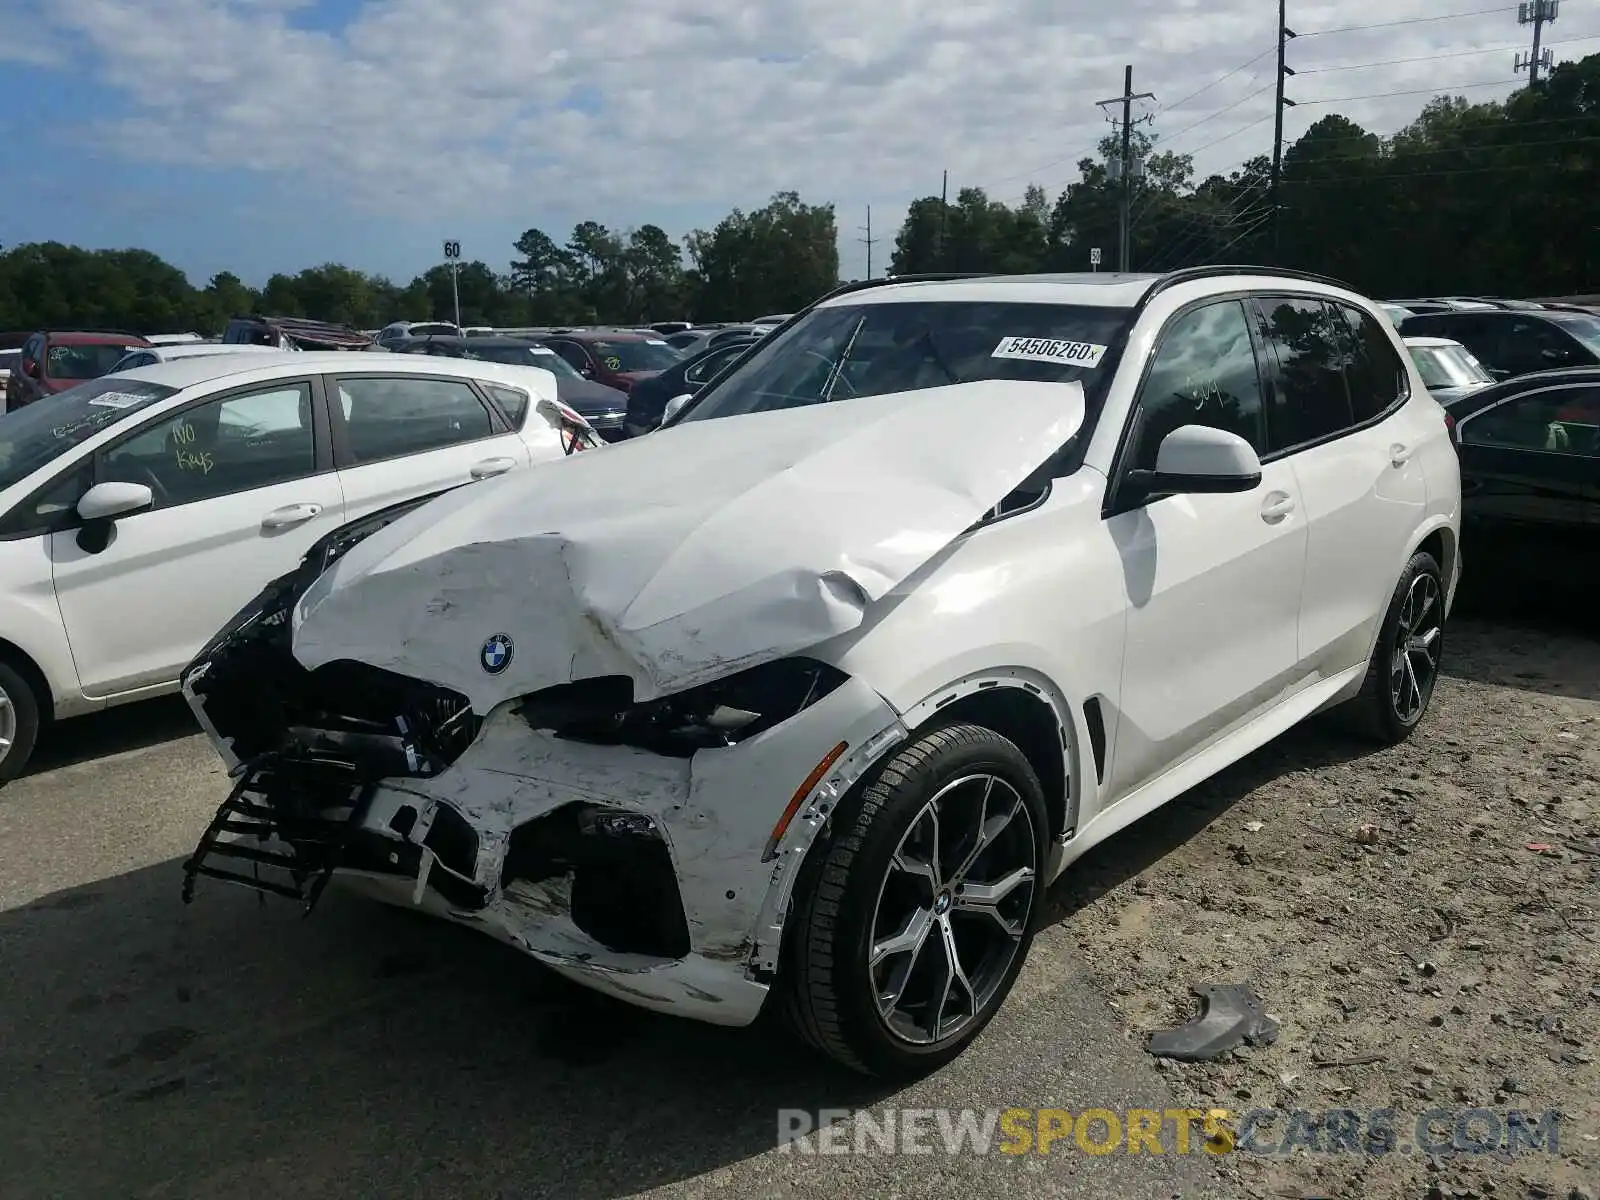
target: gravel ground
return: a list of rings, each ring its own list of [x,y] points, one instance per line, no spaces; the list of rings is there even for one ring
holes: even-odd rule
[[[1394,1110],[1399,1143],[1409,1142],[1418,1115],[1430,1109],[1561,1110],[1560,1154],[1313,1154],[1224,1156],[1246,1195],[1303,1197],[1585,1197],[1600,1194],[1600,1048],[1600,948],[1600,642],[1586,631],[1565,632],[1459,617],[1449,625],[1443,674],[1426,722],[1405,744],[1375,753],[1317,721],[1287,735],[1087,857],[1052,898],[1096,979],[1111,994],[1135,1037],[1183,1023],[1196,1009],[1192,985],[1247,981],[1282,1025],[1275,1044],[1237,1049],[1216,1063],[1163,1065],[1176,1091],[1203,1109]],[[1284,1117],[1260,1141],[1276,1143],[1287,1129]]]

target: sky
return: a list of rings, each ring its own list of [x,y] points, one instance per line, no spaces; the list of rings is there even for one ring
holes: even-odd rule
[[[786,190],[837,208],[843,277],[865,275],[870,207],[873,274],[882,274],[908,201],[971,185],[1012,202],[1034,181],[1055,197],[1110,126],[1097,101],[1121,94],[1124,64],[1134,65],[1134,91],[1155,93],[1135,111],[1163,148],[1193,154],[1200,178],[1271,150],[1276,7],[1271,0],[873,0],[609,0],[603,7],[545,0],[0,0],[0,133],[10,147],[0,210],[0,244],[53,240],[93,247],[147,247],[185,270],[197,285],[224,268],[259,286],[272,273],[333,261],[405,281],[441,260],[444,239],[460,240],[464,256],[504,270],[519,232],[534,225],[560,240],[585,218],[623,229],[654,222],[676,238]],[[1531,42],[1514,5],[1476,0],[1288,0],[1290,84],[1285,143],[1330,111],[1384,134],[1403,128],[1436,90],[1489,101],[1513,90],[1515,53]],[[1568,0],[1544,36],[1558,61],[1600,51],[1600,2]]]

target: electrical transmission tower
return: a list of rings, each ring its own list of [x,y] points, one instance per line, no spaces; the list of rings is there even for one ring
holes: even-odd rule
[[[856,239],[866,245],[866,277],[869,281],[873,278],[872,255],[872,246],[881,239],[873,237],[872,233],[871,210],[869,205],[866,210],[866,223],[862,228],[866,236]]]
[[[1547,73],[1553,68],[1553,53],[1548,49],[1541,49],[1543,26],[1557,19],[1559,0],[1528,0],[1518,5],[1518,19],[1520,26],[1532,25],[1532,47],[1529,53],[1517,52],[1514,69],[1517,74],[1525,70],[1529,73],[1529,88],[1537,86],[1541,68]]]
[[[1143,163],[1134,159],[1131,148],[1131,135],[1133,123],[1132,106],[1134,102],[1142,100],[1154,102],[1156,98],[1153,93],[1133,93],[1133,69],[1132,65],[1126,65],[1123,95],[1095,102],[1103,110],[1109,106],[1120,105],[1121,113],[1120,128],[1121,138],[1119,159],[1112,164],[1111,176],[1121,180],[1121,197],[1119,219],[1119,272],[1126,273],[1130,270],[1131,220],[1132,189],[1134,176],[1143,174]],[[1153,119],[1153,114],[1148,114],[1137,123],[1144,123]]]

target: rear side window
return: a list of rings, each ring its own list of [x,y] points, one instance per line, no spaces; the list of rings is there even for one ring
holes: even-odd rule
[[[1343,323],[1331,305],[1317,299],[1298,297],[1263,297],[1260,302],[1263,337],[1275,353],[1278,367],[1273,440],[1277,448],[1287,449],[1330,436],[1350,427],[1355,422],[1343,371],[1347,340]]]
[[[486,389],[505,415],[514,429],[521,429],[531,403],[528,394],[517,389],[491,384],[483,384]]]
[[[447,447],[489,436],[493,431],[489,413],[470,386],[460,380],[414,378],[353,378],[341,380],[338,387],[350,455],[357,464]]]
[[[1347,356],[1345,371],[1354,422],[1360,423],[1381,415],[1409,394],[1409,383],[1404,364],[1375,318],[1352,306],[1335,302],[1331,306],[1343,331]]]

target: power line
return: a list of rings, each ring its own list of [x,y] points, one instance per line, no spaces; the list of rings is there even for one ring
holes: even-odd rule
[[[1371,24],[1356,25],[1312,31],[1299,35],[1305,37],[1322,36],[1369,30],[1390,28],[1420,23],[1459,19],[1517,11],[1517,6],[1500,6],[1500,7],[1456,13],[1432,15]]]
[[[1425,94],[1436,95],[1448,94],[1460,89],[1484,87],[1506,86],[1521,83],[1516,79],[1458,83],[1441,86],[1393,91],[1360,95],[1295,101],[1296,106],[1335,104],[1390,97]]]
[[[1275,51],[1276,46],[1268,48],[1246,62],[1179,100],[1163,106],[1160,111],[1165,112],[1179,111],[1185,104],[1240,73]]]
[[[1297,73],[1302,75],[1366,69],[1385,66],[1434,61],[1441,59],[1499,53],[1521,49],[1520,43],[1500,45],[1488,48],[1442,52],[1426,55],[1368,62],[1305,68],[1299,68]]]
[[[1499,143],[1426,149],[1412,149],[1375,156],[1367,155],[1333,155],[1316,157],[1307,165],[1319,165],[1323,163],[1370,162],[1376,158],[1392,161],[1400,159],[1445,154],[1465,154],[1514,150],[1519,151],[1532,148],[1573,145],[1600,142],[1600,136],[1585,136],[1532,142],[1512,141]]]
[[[1236,101],[1213,112],[1207,116],[1194,122],[1175,133],[1168,136],[1166,140],[1169,144],[1196,128],[1219,116],[1235,109],[1252,100],[1275,87],[1275,83],[1269,83]]]
[[[1517,172],[1527,173],[1530,165],[1523,163],[1511,165],[1414,172],[1407,171],[1357,176],[1353,178],[1335,179],[1287,179],[1283,182],[1303,186],[1325,185],[1335,183],[1351,185],[1381,180],[1404,180],[1424,178],[1437,178],[1490,173]],[[1561,164],[1541,164],[1541,169],[1547,172],[1562,170]]]

